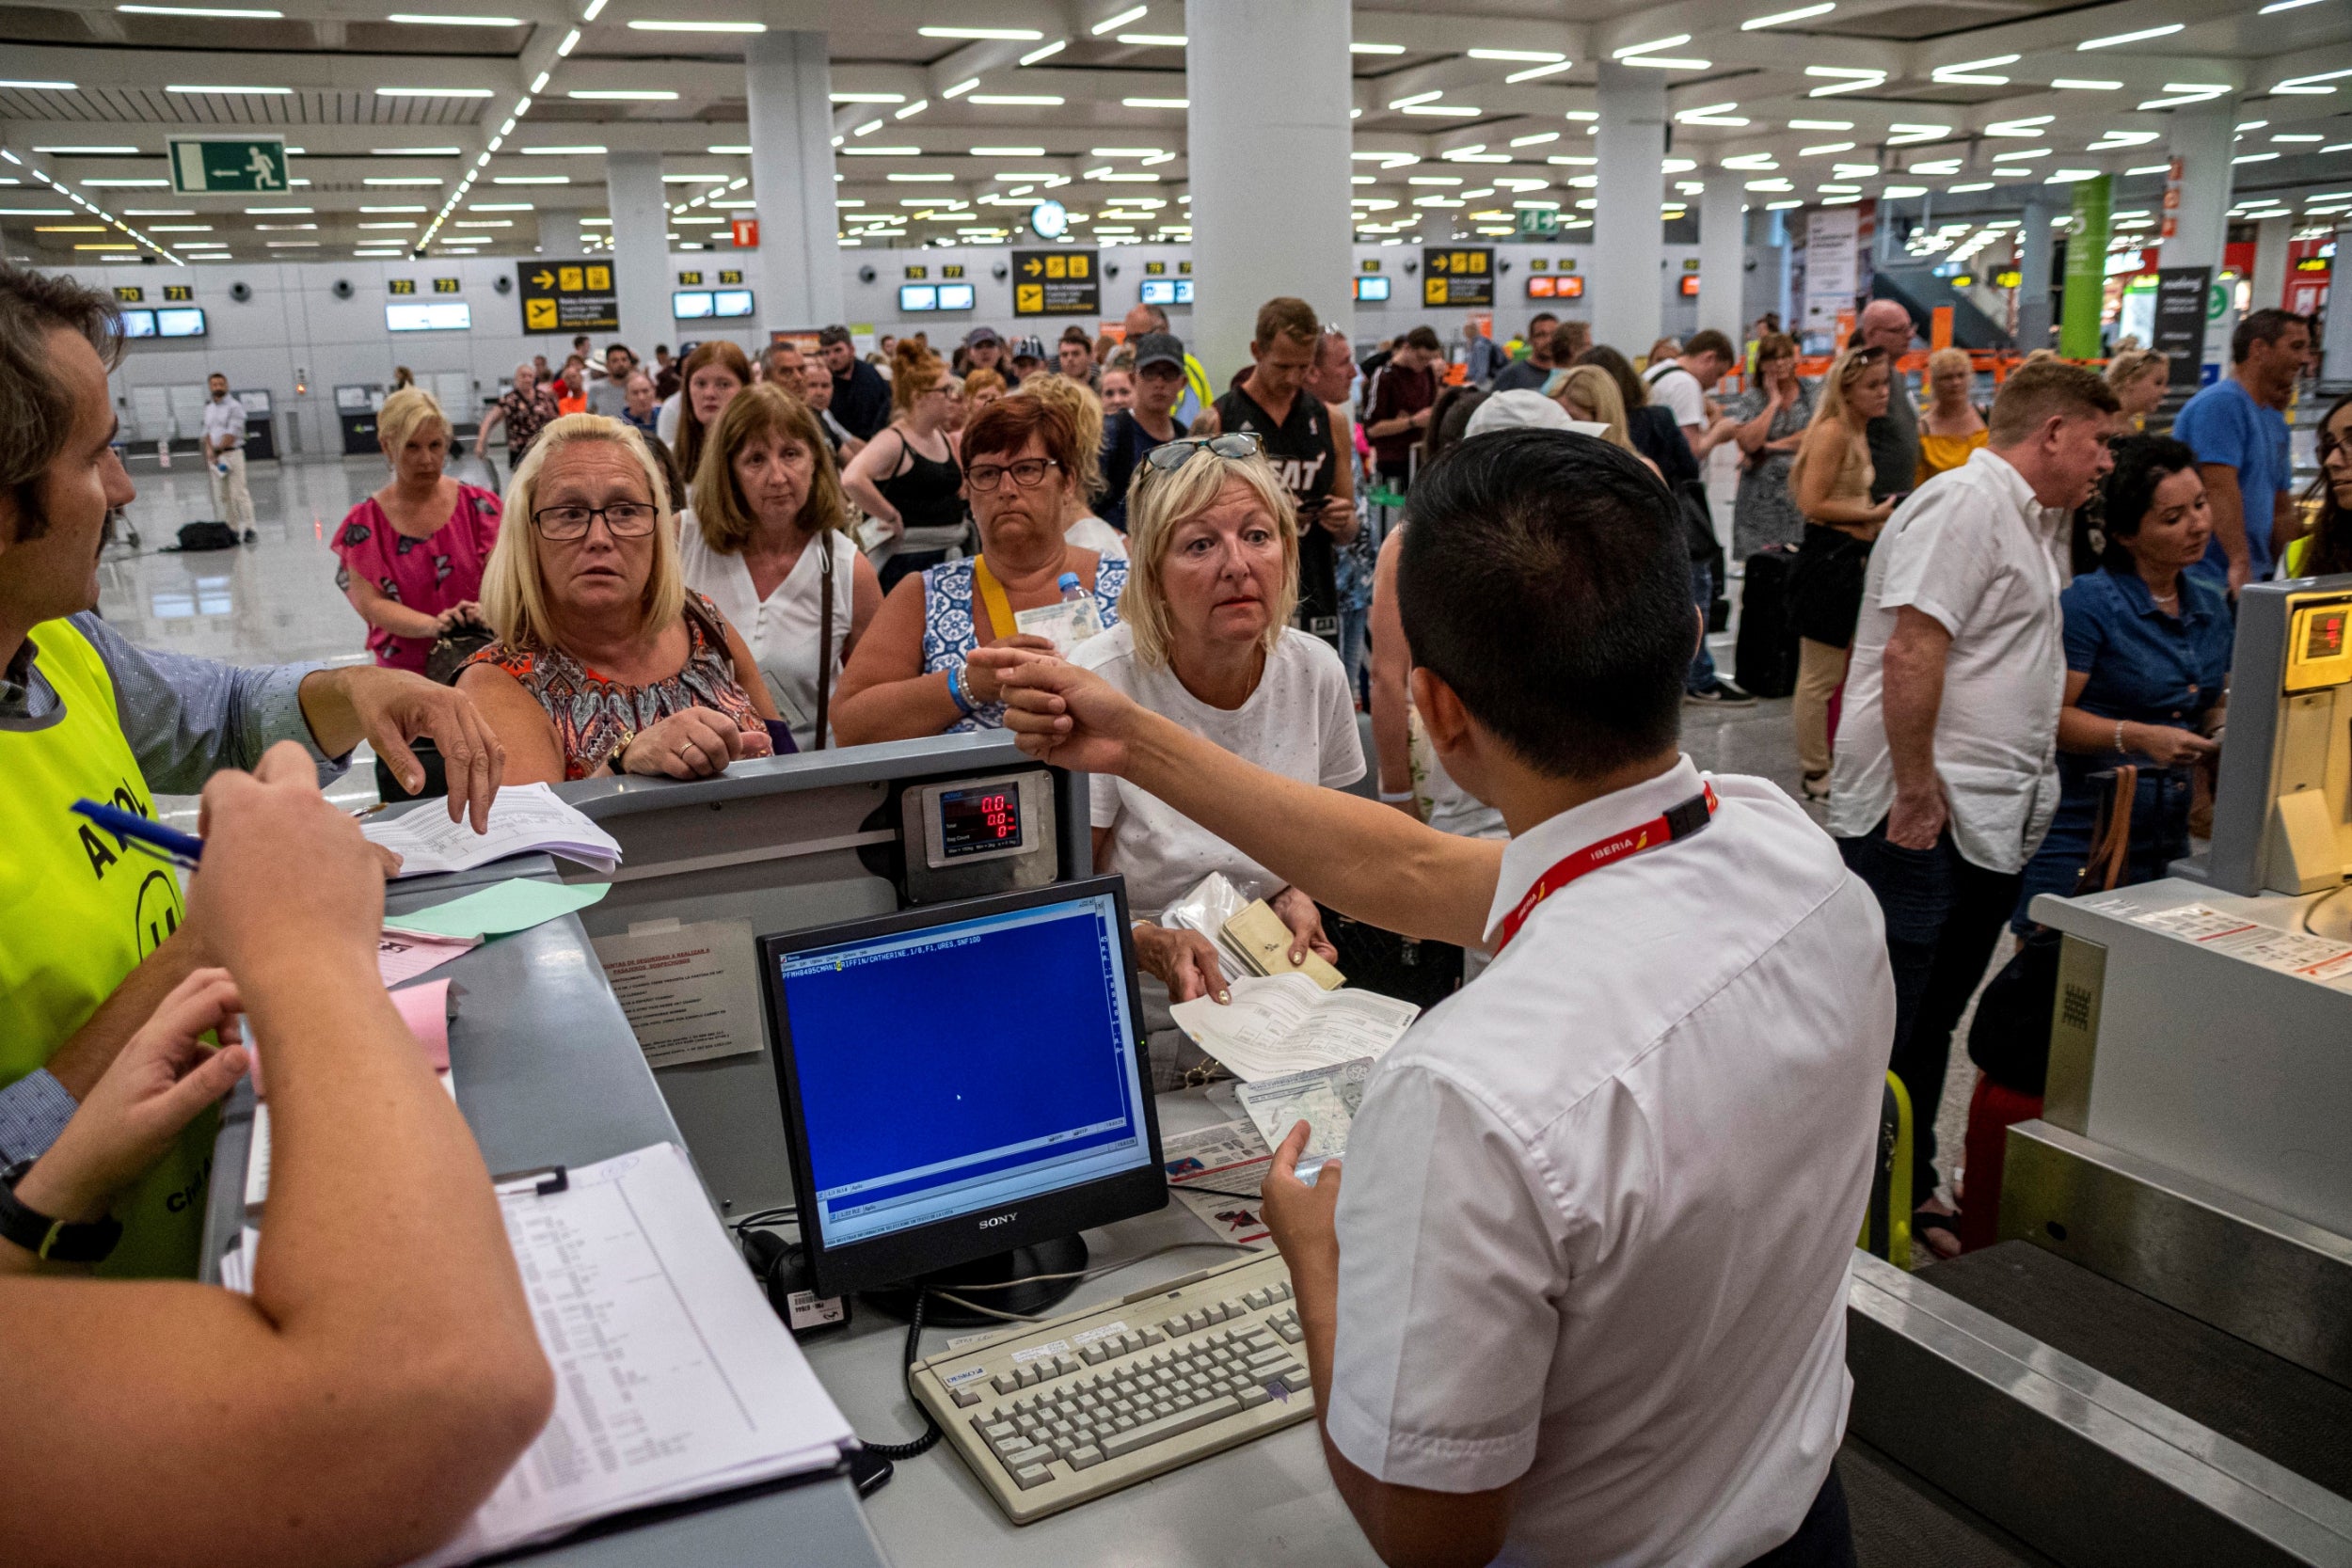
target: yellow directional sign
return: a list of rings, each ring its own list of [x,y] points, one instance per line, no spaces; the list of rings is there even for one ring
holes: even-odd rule
[[[1098,316],[1102,309],[1097,252],[1057,247],[1043,250],[1015,250],[1012,254],[1015,285],[1014,316]]]
[[[1423,297],[1425,306],[1491,309],[1494,304],[1493,250],[1489,247],[1423,246]]]
[[[617,295],[614,289],[612,265],[604,261],[518,263],[516,275],[525,333],[613,332],[619,329]]]

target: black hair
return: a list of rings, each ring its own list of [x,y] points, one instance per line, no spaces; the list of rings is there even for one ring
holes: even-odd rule
[[[2232,364],[2242,364],[2249,357],[2252,346],[2257,342],[2266,345],[2274,344],[2290,330],[2296,326],[2310,326],[2309,318],[2280,308],[2266,308],[2253,311],[2241,320],[2233,332],[2231,341]]]
[[[849,327],[843,325],[835,324],[823,326],[818,335],[820,348],[839,344],[853,344],[852,335]]]
[[[1405,335],[1403,342],[1406,346],[1433,353],[1442,353],[1443,345],[1434,328],[1422,324],[1412,328]]]
[[[1697,639],[1685,532],[1672,495],[1634,455],[1602,441],[1567,432],[1521,429],[1474,436],[1422,470],[1409,496],[1398,570],[1398,601],[1412,661],[1442,678],[1477,721],[1531,766],[1554,778],[1598,779],[1670,748],[1677,742],[1685,677]]]
[[[2115,461],[2103,487],[2102,530],[2105,541],[2100,562],[2106,570],[2128,576],[2137,571],[2136,561],[2124,542],[2137,533],[2153,500],[2154,491],[2175,473],[2197,468],[2197,455],[2186,444],[2169,436],[2135,436],[2117,438],[2111,444]]]
[[[1459,444],[1465,437],[1468,421],[1490,393],[1469,383],[1443,387],[1435,400],[1422,440],[1422,462],[1424,467]]]
[[[2326,466],[2334,441],[2329,433],[2334,420],[2352,402],[2352,393],[2345,393],[2331,404],[2318,424],[2320,470],[2310,494],[2318,500],[2317,515],[2304,559],[2296,575],[2306,577],[2352,573],[2352,512],[2339,502]]]

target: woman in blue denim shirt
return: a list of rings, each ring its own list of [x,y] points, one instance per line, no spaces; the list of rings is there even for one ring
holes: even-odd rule
[[[2028,864],[2012,926],[2022,933],[2030,924],[2026,911],[2037,893],[2071,894],[2090,853],[2091,832],[2106,787],[2092,777],[2125,762],[2138,767],[2126,880],[2153,880],[2189,849],[2188,816],[2194,767],[2217,752],[2233,637],[2233,619],[2218,584],[2183,569],[2201,559],[2212,535],[2211,515],[2194,451],[2170,438],[2133,436],[2115,442],[2116,463],[2105,487],[2105,544],[2100,569],[2076,578],[2061,596],[2068,673],[2058,737],[2062,797],[2049,833]]]

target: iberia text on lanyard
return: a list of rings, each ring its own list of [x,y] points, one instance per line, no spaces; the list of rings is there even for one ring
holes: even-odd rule
[[[1702,792],[1649,820],[1579,849],[1560,860],[1539,877],[1518,905],[1503,919],[1495,950],[1498,955],[1517,934],[1528,917],[1544,899],[1581,877],[1607,864],[1693,834],[1709,822],[1719,803],[1710,784],[1703,784]]]

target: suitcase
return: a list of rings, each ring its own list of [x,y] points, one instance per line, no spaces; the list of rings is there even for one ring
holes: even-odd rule
[[[1798,635],[1790,592],[1799,552],[1795,546],[1774,545],[1746,558],[1740,623],[1735,648],[1735,678],[1739,685],[1758,697],[1780,698],[1792,694],[1798,668]]]

